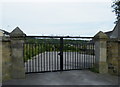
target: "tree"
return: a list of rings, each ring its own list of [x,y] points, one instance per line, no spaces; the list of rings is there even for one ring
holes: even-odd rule
[[[117,17],[116,16],[117,21],[116,22],[120,19],[120,0],[114,0],[113,3],[112,8],[114,9],[113,12],[115,12],[115,13]]]

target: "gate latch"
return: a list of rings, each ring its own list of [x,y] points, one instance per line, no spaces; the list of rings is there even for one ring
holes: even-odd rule
[[[58,55],[61,55],[61,53],[58,53]]]
[[[60,52],[59,54],[58,52],[58,55],[62,55],[64,54]]]

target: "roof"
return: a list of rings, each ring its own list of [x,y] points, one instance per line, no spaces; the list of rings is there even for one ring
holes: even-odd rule
[[[106,34],[110,37],[113,31],[109,31],[107,32],[103,32]]]
[[[10,34],[10,36],[25,36],[25,33],[18,27],[16,27]]]
[[[120,21],[119,19],[116,25],[113,30],[111,35],[110,38],[120,38]]]
[[[111,38],[120,38],[120,21],[119,19],[113,30],[112,31],[104,32],[106,34]]]
[[[10,33],[4,30],[0,29],[1,32],[2,30],[3,34],[10,35]]]

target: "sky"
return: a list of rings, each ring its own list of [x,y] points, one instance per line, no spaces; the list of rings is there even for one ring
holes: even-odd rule
[[[115,19],[115,15],[112,11],[113,9],[111,8],[112,2],[111,0],[1,0],[0,3],[0,28],[10,32],[18,26],[22,31],[28,35],[46,35],[63,36],[61,35],[68,36],[94,36],[97,32],[102,31],[104,32],[113,30],[113,29],[115,25],[114,23]]]

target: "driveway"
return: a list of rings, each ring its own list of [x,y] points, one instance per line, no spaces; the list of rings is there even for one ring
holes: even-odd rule
[[[109,75],[110,74],[106,74],[102,75],[104,74],[94,73],[93,72],[86,70],[74,70],[70,71],[66,71],[58,72],[54,72],[38,73],[30,74],[26,74],[26,79],[13,80],[2,83],[5,85],[118,85],[118,77]]]
[[[54,52],[48,52],[40,53],[40,54],[35,56],[31,59],[26,62],[25,65],[26,72],[34,72],[49,71],[55,71],[60,70],[60,56],[57,54],[60,52],[56,52],[56,51]],[[93,67],[93,65],[95,62],[95,57],[92,55],[85,54],[81,54],[78,52],[63,52],[63,70],[78,69],[85,69]]]

